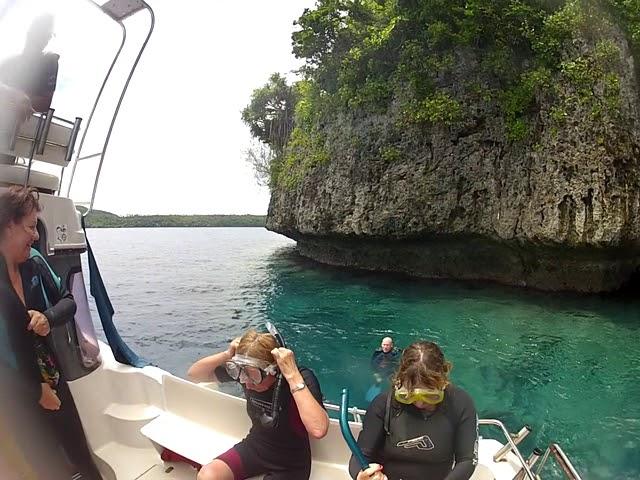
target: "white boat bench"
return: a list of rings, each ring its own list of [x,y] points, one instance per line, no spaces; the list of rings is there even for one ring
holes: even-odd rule
[[[164,375],[162,385],[164,408],[160,415],[141,428],[141,433],[155,444],[160,450],[164,447],[188,459],[203,465],[210,462],[245,437],[251,425],[246,412],[245,403],[242,399],[203,387],[170,375]],[[321,440],[310,439],[313,458],[311,480],[346,480],[351,479],[345,467],[349,459],[348,450],[344,449],[338,422],[333,419],[327,436]],[[356,434],[359,427],[353,423],[352,428]],[[251,480],[260,480],[263,476],[258,476]]]

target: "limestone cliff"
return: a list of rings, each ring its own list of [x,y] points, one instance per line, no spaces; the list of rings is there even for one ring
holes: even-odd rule
[[[480,70],[478,50],[457,50],[453,68],[437,82],[449,90],[465,109],[462,119],[449,125],[407,125],[399,129],[393,105],[385,115],[338,115],[326,129],[331,160],[312,167],[296,185],[273,187],[266,228],[297,240],[301,254],[325,263],[367,269],[403,272],[422,277],[487,280],[542,289],[593,292],[616,290],[640,268],[640,68],[624,33],[614,24],[572,41],[570,53],[576,64],[555,72],[535,93],[535,107],[529,114],[532,134],[524,140],[510,140],[504,115],[500,114],[496,99],[483,96],[482,89],[489,81]],[[589,83],[581,82],[574,69],[593,74]],[[469,78],[476,79],[478,88],[462,88]]]

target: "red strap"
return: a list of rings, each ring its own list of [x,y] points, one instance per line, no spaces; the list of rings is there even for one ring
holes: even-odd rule
[[[186,463],[190,465],[198,470],[202,467],[202,465],[183,456],[166,448],[164,448],[161,454],[161,460],[168,462],[179,462]]]

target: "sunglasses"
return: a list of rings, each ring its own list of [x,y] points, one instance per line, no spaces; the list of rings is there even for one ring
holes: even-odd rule
[[[275,375],[277,372],[276,364],[272,364],[240,355],[235,355],[232,360],[225,363],[225,369],[231,378],[242,383],[247,383],[249,382],[255,385],[261,384],[268,375]]]
[[[422,402],[431,405],[436,405],[440,403],[444,400],[444,389],[430,389],[418,388],[409,390],[403,387],[402,388],[396,389],[394,395],[397,401],[404,404],[412,404],[416,402]]]

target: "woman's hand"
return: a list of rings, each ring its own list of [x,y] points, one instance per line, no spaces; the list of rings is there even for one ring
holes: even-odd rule
[[[47,318],[43,313],[33,310],[29,310],[28,313],[30,317],[30,322],[26,330],[32,331],[40,336],[47,336],[50,332],[50,327],[49,322]]]
[[[41,383],[42,389],[41,397],[39,403],[44,409],[49,410],[55,411],[60,410],[61,402],[57,395],[55,390],[52,389],[50,385],[46,383]]]
[[[271,353],[276,361],[279,368],[283,375],[284,375],[285,379],[290,380],[295,377],[300,375],[296,362],[294,353],[290,350],[283,347],[272,349]]]
[[[371,463],[368,468],[359,472],[355,480],[387,480],[387,476],[382,473],[382,466],[375,463]]]
[[[227,355],[228,353],[229,358],[231,358],[236,354],[236,350],[238,346],[240,341],[240,336],[232,341],[231,341],[227,350]]]

